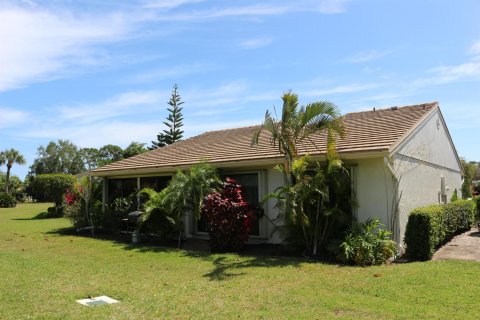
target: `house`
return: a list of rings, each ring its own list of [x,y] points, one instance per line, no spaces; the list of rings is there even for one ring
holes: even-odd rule
[[[361,221],[374,217],[380,218],[385,226],[392,231],[397,242],[402,243],[409,212],[416,207],[437,203],[448,203],[455,189],[460,193],[462,181],[461,165],[454,145],[437,102],[350,113],[343,116],[347,135],[337,142],[337,150],[345,166],[350,172],[348,183],[356,204],[352,209],[353,216]],[[249,201],[255,203],[284,183],[282,174],[274,170],[274,166],[282,161],[282,157],[270,143],[268,132],[262,131],[259,146],[251,146],[252,132],[258,127],[253,126],[207,132],[174,144],[107,165],[93,171],[94,176],[104,177],[104,204],[109,203],[114,197],[128,194],[137,188],[150,187],[162,189],[177,169],[184,169],[205,159],[227,175],[235,179],[246,188]],[[270,220],[278,215],[273,199],[264,205],[266,218],[261,218],[250,239],[272,243],[282,242]],[[313,159],[325,161],[326,133],[321,133],[311,137],[311,141],[298,147],[300,154],[310,154]],[[202,235],[202,226],[191,219],[184,230],[187,236]]]

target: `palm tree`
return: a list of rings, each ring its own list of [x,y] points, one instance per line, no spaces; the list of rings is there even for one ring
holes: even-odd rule
[[[298,157],[298,153],[297,146],[307,139],[311,142],[310,136],[323,130],[327,130],[327,157],[330,165],[335,165],[339,163],[336,151],[335,137],[338,135],[343,137],[344,131],[339,110],[333,103],[324,101],[315,102],[299,107],[297,94],[288,91],[282,96],[283,104],[281,119],[277,119],[272,116],[269,111],[266,112],[264,122],[259,129],[254,132],[252,139],[252,145],[258,145],[261,132],[266,129],[271,135],[270,143],[280,151],[284,156],[284,161],[285,177],[287,184],[295,184],[296,178],[292,168],[293,160]]]
[[[7,166],[6,181],[6,185],[5,189],[6,193],[9,193],[9,186],[10,172],[12,167],[14,163],[17,164],[22,165],[26,163],[26,161],[23,155],[18,151],[12,148],[4,151],[0,153],[0,164],[5,164],[5,162]]]
[[[328,219],[324,224],[325,228],[320,228],[319,217],[331,214],[322,206],[326,195],[324,190],[326,186],[323,173],[318,165],[315,175],[311,177],[305,175],[309,163],[308,155],[299,158],[298,147],[306,140],[313,144],[310,135],[326,130],[327,138],[326,155],[328,166],[328,171],[333,171],[333,168],[342,166],[336,151],[336,137],[344,135],[344,130],[341,117],[337,107],[331,102],[321,101],[312,103],[299,107],[297,95],[289,91],[282,96],[283,104],[281,119],[275,119],[268,110],[265,115],[264,123],[254,133],[252,139],[252,145],[258,145],[261,132],[266,129],[271,135],[270,142],[284,157],[284,163],[276,168],[284,173],[285,185],[265,198],[276,198],[283,207],[283,219],[288,233],[300,229],[303,236],[303,240],[306,251],[316,256],[318,246],[322,243],[325,236]]]

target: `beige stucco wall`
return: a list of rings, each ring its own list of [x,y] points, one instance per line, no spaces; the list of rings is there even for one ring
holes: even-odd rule
[[[400,239],[402,243],[409,214],[414,208],[431,204],[436,204],[440,203],[441,178],[445,177],[447,189],[446,196],[448,203],[455,189],[461,198],[461,187],[462,181],[460,165],[456,156],[456,152],[451,142],[441,114],[437,111],[428,118],[395,152],[392,158],[393,169],[398,180],[398,190],[402,195],[399,202],[398,225]]]
[[[275,206],[278,201],[271,199],[266,203],[265,208],[265,214],[269,219],[264,219],[265,229],[265,235],[267,238],[268,243],[281,243],[282,239],[280,233],[276,229],[273,223],[280,224],[280,221],[276,220],[278,218],[279,210]],[[267,193],[272,193],[279,187],[284,186],[284,177],[282,173],[272,168],[266,170],[266,175],[267,185],[266,189]]]
[[[386,227],[390,228],[391,223],[390,219],[391,215],[393,191],[393,184],[392,175],[388,169],[384,166],[384,158],[374,158],[370,159],[365,159],[357,160],[357,164],[354,170],[354,176],[356,188],[356,195],[357,205],[355,209],[355,215],[358,221],[363,222],[370,218],[379,218]]]

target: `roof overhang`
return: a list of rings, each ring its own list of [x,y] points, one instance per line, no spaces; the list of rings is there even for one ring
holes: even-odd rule
[[[91,175],[101,177],[115,177],[138,176],[173,173],[179,170],[185,170],[196,163],[189,163],[175,166],[157,166],[109,170],[93,171]],[[250,168],[263,169],[270,168],[283,162],[283,157],[279,156],[271,158],[250,160],[240,160],[216,162],[208,162],[217,168],[247,169]],[[347,152],[339,154],[341,161],[351,161],[363,159],[380,158],[390,155],[387,149],[383,150],[377,150],[357,152]],[[321,155],[310,155],[313,161],[325,161],[327,157],[323,154]]]

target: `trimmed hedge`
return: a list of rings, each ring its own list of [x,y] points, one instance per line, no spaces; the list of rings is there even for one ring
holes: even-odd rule
[[[8,193],[2,192],[0,192],[0,208],[11,208],[16,207],[17,203],[15,196]]]
[[[409,258],[422,261],[431,259],[437,247],[454,236],[457,233],[469,230],[475,222],[475,205],[473,201],[469,200],[460,200],[444,205],[433,205],[415,209],[410,213],[406,229],[405,237],[406,251]]]
[[[480,196],[477,196],[473,198],[474,203],[475,201],[476,209],[476,216],[477,226],[480,231]]]

